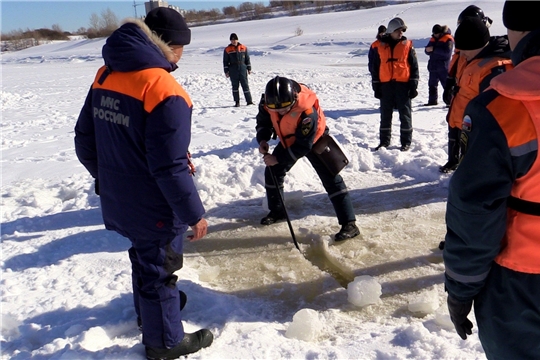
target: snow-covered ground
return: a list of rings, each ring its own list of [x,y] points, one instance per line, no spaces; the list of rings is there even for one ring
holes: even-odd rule
[[[430,2],[394,5],[374,9],[283,18],[192,28],[192,39],[174,75],[194,100],[192,152],[197,170],[196,183],[207,210],[209,234],[204,241],[185,244],[185,267],[178,272],[179,286],[189,297],[183,316],[187,332],[206,326],[215,333],[214,345],[189,357],[195,359],[485,359],[476,331],[465,341],[460,339],[450,323],[445,303],[442,255],[437,246],[445,234],[445,205],[449,176],[438,172],[438,166],[445,163],[447,135],[444,106],[421,107],[427,100],[427,57],[422,53],[435,23],[448,24],[454,31],[458,14],[471,2],[436,0]],[[144,351],[132,303],[130,269],[127,251],[130,241],[104,229],[91,178],[75,157],[72,132],[81,106],[101,60],[102,39],[49,44],[2,56],[2,161],[2,287],[2,359],[143,359]],[[294,247],[286,222],[263,228],[258,222],[265,214],[263,177],[264,165],[254,139],[256,106],[234,108],[229,80],[222,75],[222,52],[232,31],[249,47],[253,68],[250,84],[254,99],[258,99],[269,79],[279,74],[307,84],[317,92],[331,131],[350,156],[350,164],[341,172],[351,193],[362,237],[334,246],[331,236],[340,229],[329,201],[309,162],[301,160],[286,178],[286,202],[301,252]],[[414,101],[412,150],[403,153],[398,150],[398,113],[394,114],[393,144],[388,150],[370,151],[378,142],[379,112],[367,69],[367,53],[377,28],[396,16],[402,17],[409,27],[405,35],[414,41],[420,64],[419,96]],[[475,2],[494,20],[491,35],[506,34],[501,18],[503,0]],[[353,304],[363,290],[374,296],[380,283],[381,295],[375,304],[360,307]],[[313,330],[306,334],[291,325],[295,314],[304,308],[315,311],[299,313],[300,329]]]

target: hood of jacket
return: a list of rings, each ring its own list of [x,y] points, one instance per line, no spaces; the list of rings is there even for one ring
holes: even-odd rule
[[[175,61],[175,56],[169,46],[154,33],[153,33],[143,21],[136,19],[130,19],[110,35],[102,49],[102,54],[105,64],[110,71],[126,72],[142,70],[150,68],[162,68],[169,72],[174,71],[177,67]]]
[[[540,55],[540,29],[532,31],[523,38],[519,42],[512,53],[512,61],[515,66],[527,59],[531,57]]]
[[[508,38],[505,34],[504,36],[494,36],[490,37],[488,44],[475,58],[484,58],[488,57],[497,56],[510,59],[511,54],[511,50],[509,44]]]

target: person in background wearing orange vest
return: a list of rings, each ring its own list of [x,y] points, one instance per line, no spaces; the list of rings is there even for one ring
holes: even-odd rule
[[[448,162],[439,168],[441,172],[448,173],[456,169],[459,163],[460,153],[460,136],[464,109],[471,100],[487,88],[494,77],[512,68],[512,63],[510,59],[510,51],[507,38],[502,36],[490,37],[489,29],[483,21],[477,17],[466,17],[457,28],[455,36],[456,46],[464,63],[456,81],[456,85],[447,116],[448,126]]]
[[[447,224],[446,245],[443,253],[445,268],[445,287],[448,293],[448,307],[451,319],[459,336],[463,339],[472,334],[473,323],[467,318],[473,305],[481,343],[488,359],[540,359],[540,158],[538,151],[540,133],[540,29],[536,1],[506,1],[503,10],[503,23],[507,29],[512,55],[513,69],[494,78],[489,88],[470,102],[466,107],[463,120],[463,133],[468,147],[460,165],[450,181],[446,218]]]
[[[313,146],[329,131],[326,125],[326,118],[315,93],[305,85],[284,77],[277,76],[267,83],[264,94],[259,105],[259,111],[257,115],[256,138],[259,145],[259,152],[264,155],[265,171],[265,186],[267,194],[268,206],[270,210],[269,214],[261,220],[261,225],[270,225],[280,220],[286,219],[286,213],[280,200],[283,196],[283,186],[285,175],[299,159],[305,156],[311,164],[319,177],[328,195],[336,213],[341,229],[334,237],[335,242],[343,241],[357,236],[361,233],[356,224],[356,219],[350,195],[343,179],[340,175],[331,173],[313,150]],[[280,141],[270,155],[268,141],[277,136]],[[277,184],[273,183],[276,178]]]
[[[454,45],[454,40],[451,34],[451,30],[445,25],[435,24],[432,29],[432,36],[425,48],[425,53],[429,56],[428,67],[429,74],[428,85],[429,94],[428,103],[424,106],[432,106],[438,104],[438,86],[439,81],[444,89],[448,75],[449,62],[451,58]]]
[[[239,85],[241,85],[247,105],[254,105],[249,87],[248,78],[248,74],[251,74],[251,66],[249,53],[247,47],[239,42],[237,34],[233,33],[229,35],[231,43],[224,49],[223,58],[224,74],[231,80],[233,95],[233,99],[235,102],[235,107],[240,107]]]
[[[368,69],[370,73],[370,75],[373,71],[373,58],[375,55],[376,50],[380,43],[381,39],[385,34],[387,29],[385,25],[380,25],[378,28],[376,39],[371,45],[368,54]]]
[[[382,38],[373,58],[372,86],[376,98],[380,99],[380,110],[381,114],[380,129],[380,142],[374,151],[390,146],[393,111],[396,107],[399,113],[401,151],[408,151],[411,145],[413,132],[411,99],[415,98],[418,94],[417,90],[419,75],[418,63],[415,50],[412,42],[402,35],[408,29],[401,18],[396,17],[389,22],[386,33]]]

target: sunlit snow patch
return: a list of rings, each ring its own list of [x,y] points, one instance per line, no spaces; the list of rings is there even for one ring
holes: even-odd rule
[[[293,317],[293,321],[289,326],[285,334],[287,338],[303,340],[304,341],[313,341],[317,339],[321,332],[323,328],[323,324],[319,318],[319,314],[315,310],[309,309],[300,309]]]

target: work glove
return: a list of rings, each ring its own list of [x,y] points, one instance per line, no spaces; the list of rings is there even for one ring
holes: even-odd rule
[[[415,81],[409,81],[409,94],[408,94],[410,99],[413,99],[418,96],[417,86],[417,82]]]
[[[374,92],[374,97],[378,99],[381,99],[382,97],[382,87],[380,83],[373,83],[372,85]]]
[[[450,105],[452,98],[456,82],[455,78],[448,77],[446,81],[443,94],[443,101],[444,101],[446,105]]]
[[[458,334],[463,340],[467,339],[467,335],[471,335],[473,326],[472,322],[466,317],[470,313],[472,306],[473,301],[461,302],[455,299],[450,295],[448,295],[447,302],[448,307],[451,320]]]

